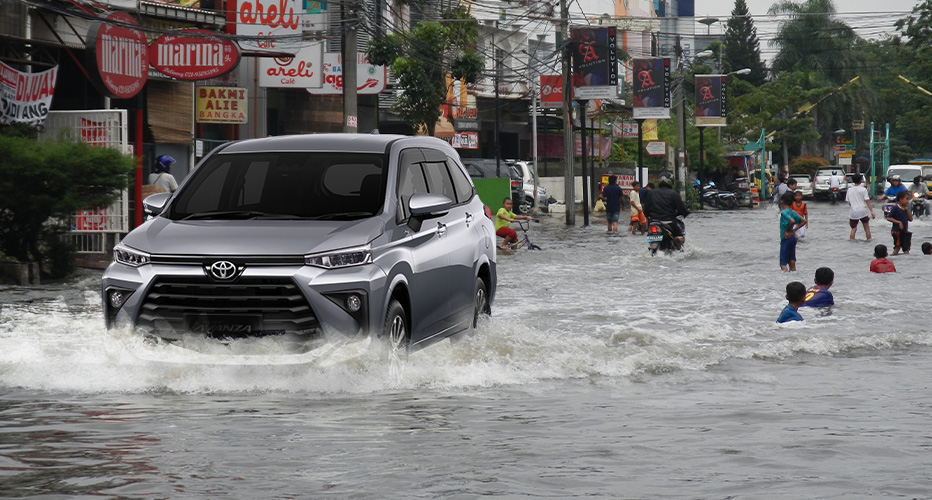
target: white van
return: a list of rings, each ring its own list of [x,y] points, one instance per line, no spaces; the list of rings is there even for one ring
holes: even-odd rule
[[[900,175],[901,183],[908,189],[912,188],[914,178],[922,175],[922,165],[900,164],[897,165],[890,165],[888,168],[884,185],[884,190],[890,187],[889,179],[894,175]]]

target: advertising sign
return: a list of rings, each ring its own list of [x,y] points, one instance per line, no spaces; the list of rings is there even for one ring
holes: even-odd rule
[[[459,149],[478,149],[478,133],[474,132],[455,132],[451,138],[450,141],[453,147]]]
[[[153,41],[149,48],[149,56],[150,64],[161,73],[180,80],[193,81],[213,78],[227,73],[236,67],[240,59],[239,48],[231,41],[213,36],[212,32],[204,30],[181,30],[176,33],[164,35]]]
[[[291,88],[297,89],[318,87],[322,85],[323,42],[309,42],[298,50],[293,57],[261,58],[259,62],[260,71],[259,84],[262,87]]]
[[[716,74],[718,75],[695,75],[695,126],[703,126],[722,127],[726,126],[727,105],[726,96],[726,75]]]
[[[102,93],[108,96],[125,99],[135,96],[144,86],[147,81],[149,62],[147,41],[144,32],[124,25],[137,25],[136,21],[124,12],[110,12],[92,23],[87,36],[89,73],[94,83]]]
[[[573,56],[573,85],[574,99],[581,100],[611,98],[617,97],[618,89],[616,34],[616,27],[581,27],[571,29]]]
[[[322,75],[322,84],[317,88],[307,88],[308,92],[315,95],[334,95],[343,93],[343,72],[342,55],[337,52],[328,52],[323,54]],[[369,94],[377,94],[386,88],[387,72],[384,66],[377,66],[368,63],[365,53],[357,53],[357,93],[362,95]]]
[[[48,114],[54,93],[57,76],[58,66],[39,73],[25,73],[17,70],[0,62],[0,124],[25,123],[32,125],[42,124]]]
[[[646,152],[650,155],[655,156],[660,156],[666,154],[666,146],[665,141],[653,141],[648,143],[645,147]]]
[[[247,123],[247,89],[231,87],[196,87],[196,123],[211,123],[242,124]]]
[[[670,119],[671,95],[671,70],[669,58],[632,59],[633,101],[633,119]]]
[[[325,31],[329,29],[328,18],[328,2],[320,0],[302,0],[303,9],[304,13],[302,17],[301,27],[305,31]]]
[[[562,76],[558,75],[540,75],[540,89],[541,95],[540,102],[542,107],[562,107],[563,99]]]
[[[257,52],[285,52],[295,54],[302,46],[300,23],[300,9],[297,5],[297,0],[236,0],[235,24],[236,34],[245,37],[240,39],[239,44],[244,51]]]

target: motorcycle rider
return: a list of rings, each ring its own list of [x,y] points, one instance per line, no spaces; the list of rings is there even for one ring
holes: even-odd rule
[[[178,183],[171,173],[171,166],[176,160],[172,157],[168,155],[161,155],[156,158],[155,171],[148,178],[149,184],[158,186],[163,189],[163,192],[174,192],[178,187]]]
[[[677,248],[681,248],[685,240],[685,225],[682,219],[690,214],[679,193],[673,190],[673,179],[671,173],[665,172],[658,177],[658,188],[651,191],[650,195],[645,202],[642,198],[642,205],[648,220],[667,221],[672,221],[671,230]]]
[[[910,191],[914,196],[918,194],[917,198],[922,200],[924,204],[924,215],[929,216],[930,214],[930,208],[929,194],[930,194],[927,186],[922,176],[916,176],[913,181],[913,184]]]
[[[831,175],[829,179],[830,195],[832,203],[836,203],[838,196],[841,181],[843,177],[839,175],[837,171],[833,170]]]
[[[883,200],[889,198],[892,204],[896,198],[896,195],[901,191],[907,190],[907,188],[902,184],[900,175],[895,174],[889,178],[890,187],[886,188],[884,192],[878,199]]]

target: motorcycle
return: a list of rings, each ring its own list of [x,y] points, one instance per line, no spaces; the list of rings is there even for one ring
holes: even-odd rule
[[[833,187],[831,188],[830,189],[830,196],[831,202],[833,205],[837,203],[839,196],[839,188],[837,187]]]
[[[725,191],[719,191],[715,186],[715,182],[710,182],[703,186],[697,178],[695,185],[703,204],[716,207],[723,209],[732,209],[737,208],[738,204],[736,196],[733,192]]]
[[[925,214],[925,200],[919,196],[919,193],[912,193],[913,198],[910,201],[910,210],[913,218],[918,218]]]
[[[646,238],[651,255],[656,255],[657,251],[662,251],[667,254],[671,253],[675,250],[682,251],[682,243],[673,236],[673,226],[676,225],[682,230],[684,224],[680,216],[676,220],[668,221],[664,221],[652,219],[648,221],[647,235]]]

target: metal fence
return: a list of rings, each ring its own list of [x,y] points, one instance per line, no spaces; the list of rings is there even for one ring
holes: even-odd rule
[[[90,110],[88,111],[50,111],[44,123],[44,128],[39,137],[44,140],[57,139],[61,138],[76,141],[81,141],[95,146],[115,148],[127,154],[132,153],[127,136],[127,110]],[[108,234],[117,240],[120,234],[128,232],[129,218],[128,190],[124,190],[112,206],[80,211],[71,215],[67,223],[71,229],[68,235],[79,253],[107,253]]]

